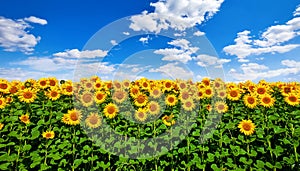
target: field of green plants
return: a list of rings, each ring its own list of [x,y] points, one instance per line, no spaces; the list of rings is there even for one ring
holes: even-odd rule
[[[150,80],[145,78],[134,81],[125,80],[119,81],[105,81],[95,76],[90,78],[83,78],[78,82],[53,78],[42,78],[38,80],[29,79],[23,82],[0,79],[0,170],[86,170],[142,170],[221,170],[300,170],[299,156],[300,152],[300,84],[296,82],[268,82],[261,80],[258,84],[248,81],[241,83],[226,83],[219,79],[212,80],[205,78],[199,82],[194,82],[190,80]]]

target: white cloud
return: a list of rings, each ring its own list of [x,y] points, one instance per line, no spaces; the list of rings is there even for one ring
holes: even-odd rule
[[[45,25],[47,24],[47,21],[44,19],[38,18],[34,16],[31,16],[27,18],[24,18],[25,21],[38,24]]]
[[[176,47],[172,48],[168,48],[156,50],[154,52],[155,54],[159,54],[165,56],[161,59],[163,60],[168,61],[178,61],[183,63],[187,63],[188,61],[192,60],[192,54],[196,53],[197,52],[199,48],[197,47],[191,47],[189,41],[185,39],[176,39],[169,42],[167,43]]]
[[[138,40],[144,44],[147,44],[149,39],[149,36],[145,37],[142,37]]]
[[[236,39],[234,40],[235,44],[224,47],[223,49],[227,54],[236,56],[239,58],[245,58],[251,55],[258,55],[268,53],[283,53],[288,52],[300,46],[300,44],[295,44],[287,43],[291,40],[300,35],[300,17],[295,17],[288,21],[284,24],[271,26],[266,29],[259,37],[258,39],[253,39],[250,35],[250,31],[246,30],[238,33]],[[300,9],[299,10],[299,6],[295,12],[298,13]]]
[[[285,77],[291,74],[296,74],[300,73],[300,67],[299,69],[300,62],[299,62],[292,60],[285,60],[281,61],[281,63],[286,68],[282,68],[271,70],[270,71],[269,67],[255,63],[242,64],[240,68],[242,72],[238,72],[237,70],[233,69],[232,69],[228,72],[229,76],[236,80],[241,81],[251,80],[262,79],[266,79],[280,76],[284,76]]]
[[[205,33],[200,31],[196,31],[196,33],[195,31],[193,35],[196,36],[201,36],[205,35]]]
[[[30,24],[26,22],[26,20],[32,22],[41,24],[45,24],[46,20],[41,19],[34,17],[33,16],[28,18],[15,20],[6,18],[0,16],[0,47],[1,47],[6,51],[12,52],[19,51],[20,51],[26,54],[31,54],[34,50],[34,48],[41,39],[41,37],[40,36],[36,36],[30,33],[29,29],[33,27]]]
[[[117,40],[111,40],[110,43],[114,46],[118,45],[119,44],[115,41]]]
[[[231,61],[230,59],[220,59],[214,56],[207,55],[205,54],[201,54],[203,55],[199,55],[193,59],[196,60],[198,65],[202,67],[204,67],[213,66],[218,68],[223,67],[221,66],[225,63],[227,63]]]
[[[183,79],[192,79],[194,74],[192,71],[189,71],[177,65],[177,63],[168,63],[168,64],[161,66],[158,68],[152,68],[148,71],[151,72],[157,72],[162,73],[160,74],[176,79],[174,78]]]
[[[123,32],[123,34],[128,36],[129,35],[131,34],[128,32]]]
[[[295,16],[299,16],[300,14],[300,6],[299,4],[293,14]]]
[[[94,50],[90,50],[80,51],[77,49],[74,49],[70,50],[65,50],[65,52],[59,52],[52,55],[57,57],[72,58],[88,58],[105,57],[107,55],[107,51],[99,50],[101,49]]]
[[[241,58],[237,60],[239,61],[237,62],[245,63],[250,62],[250,60],[242,58]]]
[[[160,0],[157,2],[149,4],[155,8],[154,13],[149,13],[146,11],[142,12],[142,14],[131,17],[132,24],[131,22],[130,28],[136,31],[142,30],[147,31],[158,33],[163,29],[173,28],[173,29],[182,31],[186,29],[194,26],[201,23],[210,18],[217,12],[218,12],[220,7],[224,0],[165,0]]]

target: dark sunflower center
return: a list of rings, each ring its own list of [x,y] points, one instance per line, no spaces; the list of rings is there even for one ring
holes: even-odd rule
[[[263,88],[258,88],[257,91],[258,94],[263,94],[267,91]]]
[[[137,99],[137,102],[140,103],[144,103],[145,99],[146,98],[142,95],[139,95]]]
[[[2,89],[5,89],[9,86],[7,84],[3,83],[1,84],[0,85],[1,90]]]
[[[208,89],[205,91],[207,95],[209,95],[213,92],[209,89]]]
[[[40,84],[41,86],[45,86],[46,85],[46,81],[41,81]]]
[[[86,104],[87,103],[92,101],[92,96],[89,94],[84,94],[83,96],[83,100]]]
[[[230,96],[233,97],[237,97],[238,95],[237,91],[235,90],[234,90],[230,92]]]
[[[244,123],[243,125],[243,129],[246,131],[250,131],[251,129],[251,128],[250,124]]]
[[[168,100],[171,104],[172,103],[176,100],[172,97],[169,97]]]
[[[166,88],[170,88],[172,84],[169,82],[168,82],[165,84]]]
[[[75,111],[74,113],[71,113],[70,118],[72,121],[77,121],[78,119],[78,115]]]
[[[145,114],[143,112],[139,112],[138,115],[139,118],[144,118]]]
[[[93,125],[97,124],[98,120],[99,119],[95,116],[92,116],[91,118],[90,116],[89,123]]]
[[[25,92],[23,95],[23,96],[25,99],[29,99],[33,97],[31,96],[33,96],[31,92]]]
[[[99,93],[99,95],[98,93],[96,97],[98,100],[102,100],[103,98],[103,94]]]
[[[289,101],[294,102],[298,101],[296,100],[298,99],[294,96],[289,96]]]
[[[66,89],[67,92],[72,92],[73,91],[72,86],[67,86]]]
[[[51,133],[47,133],[46,136],[46,138],[49,138],[53,135]]]
[[[220,104],[219,106],[218,104],[218,109],[221,110],[222,110],[226,107],[222,104]]]
[[[247,101],[249,101],[247,102],[251,104],[255,103],[255,99],[252,97],[248,97]]]
[[[51,92],[51,97],[57,97],[58,93],[56,91],[52,91],[54,92]]]
[[[56,84],[57,83],[53,80],[50,80],[49,83],[50,86],[55,86]]]
[[[264,97],[262,101],[266,104],[269,104],[271,101],[272,100],[268,97]]]
[[[110,106],[107,110],[107,111],[109,114],[113,114],[115,112],[115,108],[112,106]]]
[[[191,107],[192,105],[192,103],[188,101],[188,102],[185,103],[186,108],[187,107]]]
[[[150,107],[151,112],[152,111],[156,111],[157,110],[157,106],[155,104],[151,104]]]

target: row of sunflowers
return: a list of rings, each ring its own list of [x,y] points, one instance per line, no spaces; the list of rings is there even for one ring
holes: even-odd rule
[[[299,161],[300,109],[300,84],[296,82],[285,83],[281,82],[270,83],[263,80],[257,83],[249,81],[238,83],[226,83],[219,78],[212,80],[205,78],[198,83],[191,80],[152,80],[144,78],[135,81],[123,80],[104,81],[96,75],[90,78],[83,78],[76,83],[69,80],[58,80],[53,77],[36,80],[29,79],[23,82],[0,79],[0,169],[17,170],[94,170],[100,169],[117,170],[163,170],[167,169],[180,170],[197,170],[201,169],[226,170],[253,170],[279,169],[292,170],[299,169]],[[142,144],[136,144],[127,140],[132,137],[141,140],[145,140],[155,137],[163,137],[159,142],[153,141]],[[112,131],[124,136],[125,139],[116,138]],[[173,143],[168,146],[164,141]]]

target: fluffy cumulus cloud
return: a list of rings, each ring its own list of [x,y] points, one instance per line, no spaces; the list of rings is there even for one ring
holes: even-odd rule
[[[148,71],[151,72],[156,72],[160,73],[165,76],[170,77],[176,79],[174,78],[183,79],[192,79],[194,75],[194,73],[186,68],[184,68],[176,63],[170,63],[161,66],[157,68],[152,68]]]
[[[148,44],[149,38],[151,37],[148,36],[146,37],[142,37],[138,40],[144,44]]]
[[[44,25],[47,24],[47,21],[33,16],[26,18],[22,19],[18,19],[16,20],[3,17],[0,16],[0,47],[1,47],[6,51],[12,52],[19,51],[20,51],[26,54],[31,54],[34,50],[34,48],[38,43],[41,39],[41,37],[40,36],[36,36],[30,33],[29,29],[33,27],[29,24],[32,23]]]
[[[227,63],[231,61],[230,59],[221,59],[214,56],[207,55],[205,54],[201,54],[203,55],[199,55],[193,59],[196,60],[198,65],[202,67],[206,67],[213,66],[217,68],[221,68],[223,64]]]
[[[253,80],[264,79],[275,78],[273,77],[283,76],[285,77],[291,74],[299,74],[300,72],[300,63],[299,61],[289,60],[285,60],[281,61],[282,68],[277,69],[273,69],[273,70],[266,66],[261,64],[253,63],[242,64],[240,68],[242,72],[237,71],[236,69],[232,69],[228,72],[228,76],[232,78],[231,79],[239,81]]]
[[[99,50],[101,49],[91,50],[80,51],[77,49],[72,49],[70,50],[66,50],[63,52],[59,52],[54,54],[53,56],[59,57],[72,58],[88,58],[105,57],[107,55],[107,51]]]
[[[147,11],[142,12],[142,14],[131,17],[132,24],[131,22],[130,28],[136,31],[142,30],[147,31],[158,33],[163,29],[167,29],[170,28],[182,31],[186,29],[194,26],[201,23],[210,18],[217,12],[218,12],[220,7],[224,0],[160,0],[157,2],[149,4],[156,9],[151,14]]]
[[[159,49],[154,51],[155,55],[156,54],[164,55],[163,56],[162,60],[167,61],[176,61],[184,63],[186,63],[191,60],[192,60],[192,55],[197,52],[199,48],[197,47],[191,47],[191,45],[189,41],[185,39],[176,39],[169,42],[168,43],[169,45],[173,45],[175,47],[171,48]]]
[[[247,30],[237,33],[237,38],[234,40],[235,44],[227,46],[223,49],[226,53],[230,55],[234,55],[241,59],[241,58],[245,58],[251,55],[258,55],[268,53],[283,53],[288,52],[300,46],[300,44],[295,44],[289,43],[289,41],[300,35],[300,19],[299,14],[300,8],[298,7],[294,13],[294,18],[288,21],[284,24],[271,26],[266,29],[260,36],[258,40],[251,37],[251,32]]]

